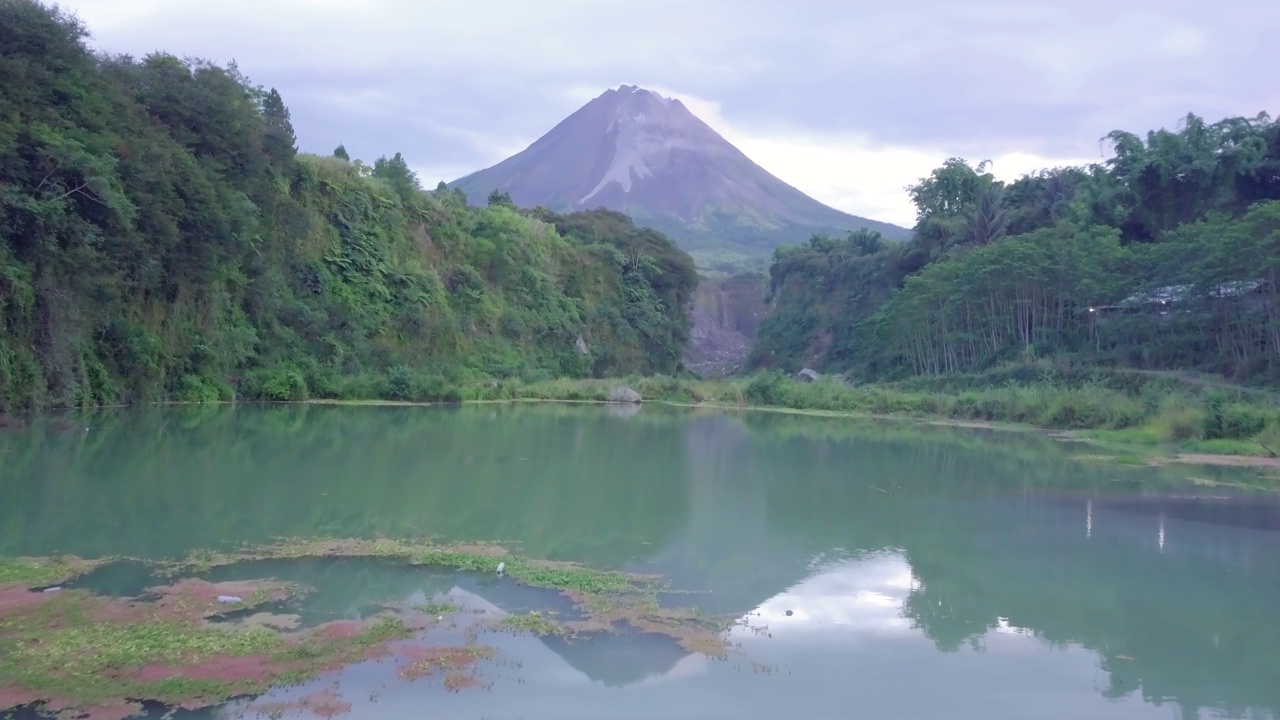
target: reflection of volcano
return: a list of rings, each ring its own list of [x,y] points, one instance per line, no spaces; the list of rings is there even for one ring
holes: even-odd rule
[[[1024,717],[1184,717],[1275,717],[1280,705],[1280,532],[1280,498],[1187,484],[1187,468],[1126,468],[1078,463],[1033,433],[991,435],[873,421],[807,419],[776,414],[689,413],[651,405],[627,420],[611,419],[605,409],[556,406],[449,410],[297,407],[223,415],[161,452],[138,441],[147,425],[122,423],[76,453],[53,439],[14,478],[34,478],[14,503],[0,505],[0,542],[15,552],[150,555],[237,538],[250,540],[322,532],[364,537],[437,535],[444,541],[499,540],[522,555],[662,574],[687,595],[663,596],[663,605],[696,605],[711,615],[742,615],[775,635],[765,638],[735,629],[750,659],[796,669],[794,676],[756,680],[698,656],[661,637],[619,634],[564,640],[494,633],[503,663],[487,668],[500,693],[454,694],[395,684],[394,664],[369,663],[342,673],[355,720],[421,716],[425,697],[440,717],[665,717],[676,706],[692,717],[840,717],[824,701],[881,695],[883,704],[858,710],[872,717],[1011,717],[1004,704],[1020,698]],[[316,587],[300,604],[303,623],[369,616],[388,598],[454,598],[498,612],[572,611],[558,592],[521,587],[510,579],[362,559],[262,562],[215,570],[211,580],[272,576]],[[130,594],[152,579],[111,566],[82,579],[80,585]],[[908,706],[896,695],[939,699],[937,707]],[[959,707],[984,692],[988,707]],[[1173,497],[1173,487],[1216,497]]]
[[[641,633],[618,635],[605,633],[571,640],[555,637],[542,638],[545,645],[592,680],[610,687],[622,687],[651,679],[660,678],[672,672],[680,661],[691,655],[669,637],[651,633]]]
[[[690,419],[686,433],[687,479],[689,496],[686,525],[646,564],[635,569],[644,572],[656,572],[671,580],[675,587],[702,593],[677,600],[694,603],[709,614],[738,616],[757,606],[762,600],[806,577],[812,552],[800,537],[778,533],[770,523],[768,498],[758,475],[744,471],[752,452],[752,439],[740,423],[725,415],[711,415]]]
[[[670,637],[652,633],[619,632],[575,636],[572,640],[552,636],[539,638],[545,646],[590,680],[612,687],[621,687],[662,678],[676,669],[681,660],[691,656]],[[462,575],[454,588],[440,597],[444,600],[469,609],[476,609],[499,615],[551,608],[565,616],[572,614],[571,604],[558,593],[521,586],[510,581],[496,582],[489,578]]]

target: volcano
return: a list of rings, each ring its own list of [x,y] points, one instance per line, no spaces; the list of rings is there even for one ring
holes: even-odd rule
[[[854,216],[824,205],[766,171],[676,100],[633,85],[623,85],[594,98],[517,155],[448,184],[462,190],[473,204],[483,204],[494,190],[506,192],[518,207],[542,207],[561,212],[606,208],[630,215],[637,224],[660,230],[696,257],[722,255],[750,258],[768,257],[777,246],[803,242],[814,233],[840,234],[866,227],[894,240],[908,237],[909,231],[896,225]]]

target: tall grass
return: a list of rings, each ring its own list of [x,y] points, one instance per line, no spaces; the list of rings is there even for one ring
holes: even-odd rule
[[[1203,452],[1275,455],[1280,449],[1280,405],[1271,395],[1157,377],[1145,378],[1127,373],[1123,378],[1096,377],[1082,382],[1042,376],[1016,381],[1002,375],[1000,384],[983,386],[982,378],[958,377],[930,386],[926,384],[852,386],[829,378],[806,384],[777,373],[761,373],[750,377],[730,380],[704,380],[659,376],[599,380],[493,381],[469,386],[458,393],[466,400],[533,399],[567,401],[605,401],[612,388],[623,384],[638,391],[646,400],[691,404],[788,409],[1027,425],[1040,428],[1080,431],[1096,437],[1129,444],[1156,446],[1166,444]]]
[[[478,376],[442,376],[400,367],[385,373],[352,376],[324,384],[295,378],[293,385],[313,386],[310,397],[349,400],[394,400],[436,402],[515,400],[602,402],[621,384],[638,391],[645,400],[684,404],[785,409],[1027,425],[1047,429],[1079,431],[1090,437],[1131,445],[1153,446],[1170,445],[1189,451],[1251,455],[1280,456],[1280,401],[1274,393],[1191,377],[1093,369],[1083,373],[1057,373],[1040,368],[1020,368],[982,374],[923,379],[891,384],[850,385],[829,377],[810,383],[767,371],[745,378],[713,380],[666,376],[636,376],[608,379],[494,379]],[[265,385],[290,385],[272,376]]]

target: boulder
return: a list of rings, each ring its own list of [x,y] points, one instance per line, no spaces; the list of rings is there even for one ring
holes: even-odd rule
[[[617,403],[641,403],[642,399],[641,395],[631,388],[624,386],[618,386],[611,389],[607,396],[608,402]]]
[[[589,349],[584,339],[580,336],[576,337],[575,347],[577,352],[581,355],[585,356],[589,354]]]
[[[802,382],[813,382],[819,379],[820,377],[819,373],[809,368],[804,368],[796,374],[795,379]]]

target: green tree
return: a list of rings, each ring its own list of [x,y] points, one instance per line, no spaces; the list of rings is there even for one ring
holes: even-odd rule
[[[236,67],[156,53],[140,59],[92,54],[77,19],[32,0],[0,0],[0,210],[0,411],[176,398],[197,401],[238,398],[381,397],[445,398],[452,383],[490,376],[540,377],[675,371],[689,328],[684,306],[697,280],[689,258],[665,237],[619,218],[570,213],[550,222],[508,207],[472,208],[456,192],[424,193],[401,154],[374,164],[297,153],[288,111],[278,93],[253,86]],[[567,236],[568,230],[591,226],[591,241]],[[579,336],[591,346],[588,358],[574,347]]]
[[[372,176],[384,180],[402,197],[411,197],[421,190],[418,178],[415,172],[411,170],[401,153],[397,152],[392,158],[381,157],[376,160],[372,170]]]
[[[486,202],[490,206],[504,206],[512,208],[516,207],[509,193],[495,188],[489,195]]]
[[[953,158],[908,190],[918,209],[914,239],[865,254],[851,235],[849,243],[817,235],[807,245],[779,250],[771,268],[771,311],[762,323],[751,360],[757,365],[795,368],[800,362],[838,368],[870,379],[971,372],[1002,363],[1049,357],[1071,364],[1199,370],[1257,382],[1280,382],[1276,350],[1273,265],[1276,201],[1280,201],[1280,124],[1263,113],[1251,118],[1230,118],[1211,124],[1191,114],[1174,130],[1157,130],[1145,137],[1117,130],[1106,137],[1114,156],[1088,167],[1047,169],[1003,184],[979,166]]]
[[[289,111],[277,90],[272,88],[262,101],[262,112],[266,127],[263,144],[265,153],[277,164],[286,163],[294,158],[297,151],[297,142]]]

